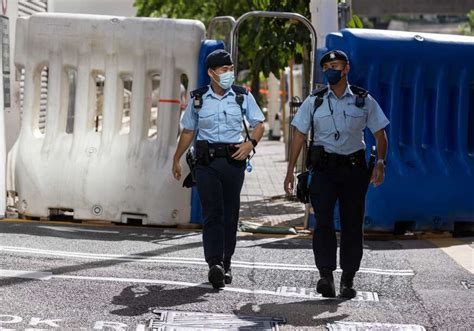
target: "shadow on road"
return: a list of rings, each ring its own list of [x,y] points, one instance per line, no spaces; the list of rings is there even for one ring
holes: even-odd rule
[[[153,309],[175,307],[183,305],[209,301],[204,297],[213,290],[197,287],[191,287],[176,289],[165,289],[165,285],[132,285],[124,288],[120,294],[114,297],[111,303],[115,305],[126,306],[126,307],[112,311],[112,314],[123,316],[138,316],[149,312]]]
[[[348,314],[333,315],[338,309],[342,301],[334,299],[326,299],[322,300],[313,300],[284,303],[271,303],[255,305],[250,303],[243,306],[238,310],[234,311],[235,314],[247,315],[251,314],[256,315],[255,310],[258,310],[258,315],[265,316],[282,317],[286,318],[288,324],[297,327],[309,327],[324,326],[328,323],[331,323],[342,320],[348,317]],[[333,316],[329,317],[319,317],[329,312]]]

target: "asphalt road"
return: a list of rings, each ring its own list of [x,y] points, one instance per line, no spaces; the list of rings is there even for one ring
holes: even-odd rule
[[[279,237],[269,238],[243,234],[239,236],[238,245],[233,266],[234,282],[223,291],[214,291],[207,282],[207,266],[204,262],[200,232],[155,228],[116,226],[93,226],[41,222],[3,221],[0,225],[0,330],[31,330],[146,330],[150,325],[150,320],[165,316],[170,321],[175,315],[174,324],[184,320],[183,312],[226,314],[213,316],[187,315],[188,330],[197,330],[201,324],[208,328],[232,319],[243,325],[257,325],[255,316],[287,320],[278,328],[304,330],[357,328],[418,330],[427,329],[474,329],[474,277],[472,273],[472,237],[445,241],[441,243],[422,240],[382,241],[366,241],[362,268],[354,281],[360,296],[353,300],[323,299],[314,290],[318,277],[311,248],[311,240]],[[463,259],[455,254],[471,257],[470,271],[461,265]],[[182,314],[155,315],[154,311],[178,311]],[[336,272],[336,281],[339,282],[340,272]]]

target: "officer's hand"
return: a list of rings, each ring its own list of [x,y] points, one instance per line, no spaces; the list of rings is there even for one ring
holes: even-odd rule
[[[173,164],[172,170],[174,178],[179,181],[181,178],[181,167],[179,161],[174,161]]]
[[[250,153],[253,149],[253,144],[249,141],[245,142],[241,144],[235,145],[234,146],[239,149],[232,155],[233,160],[234,159],[239,160],[245,160]]]
[[[370,182],[373,183],[374,187],[377,187],[383,184],[385,175],[385,166],[381,163],[377,163],[375,167],[374,168]]]
[[[294,186],[294,175],[292,171],[291,173],[287,173],[287,174],[284,181],[284,188],[285,192],[289,195],[291,195],[293,194]]]

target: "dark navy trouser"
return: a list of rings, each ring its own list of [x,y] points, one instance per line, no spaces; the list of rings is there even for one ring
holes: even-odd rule
[[[236,236],[238,224],[240,205],[240,194],[244,179],[245,161],[229,160],[224,157],[218,157],[211,161],[209,165],[196,165],[195,174],[198,192],[201,202],[203,218],[203,240],[204,252],[206,261],[210,266],[221,262],[230,263],[231,258],[234,253],[236,244]]]
[[[335,270],[337,265],[337,241],[333,217],[336,200],[339,200],[340,222],[341,227],[340,238],[340,266],[343,271],[352,272],[358,272],[363,253],[363,223],[365,211],[365,198],[369,182],[368,171],[366,166],[354,167],[345,165],[316,171],[313,177],[310,189],[310,196],[316,219],[315,229],[313,236],[313,249],[316,265],[319,270],[324,269]]]

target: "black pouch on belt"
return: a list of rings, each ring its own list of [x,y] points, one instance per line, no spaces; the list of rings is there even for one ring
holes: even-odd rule
[[[191,149],[189,149],[186,154],[186,161],[189,167],[190,171],[190,172],[184,180],[183,183],[183,187],[190,188],[196,185],[195,174],[195,169],[197,160]]]
[[[303,172],[298,175],[297,174],[297,179],[296,194],[297,198],[300,202],[305,204],[310,202],[310,185],[308,185],[311,177],[311,174],[312,170],[311,170]]]
[[[325,151],[323,146],[311,146],[308,148],[307,167],[309,170],[310,168],[317,169],[321,168],[324,164],[324,161]]]
[[[208,141],[204,140],[198,140],[196,143],[196,155],[197,163],[201,165],[209,165],[210,163],[209,149],[209,145]]]

